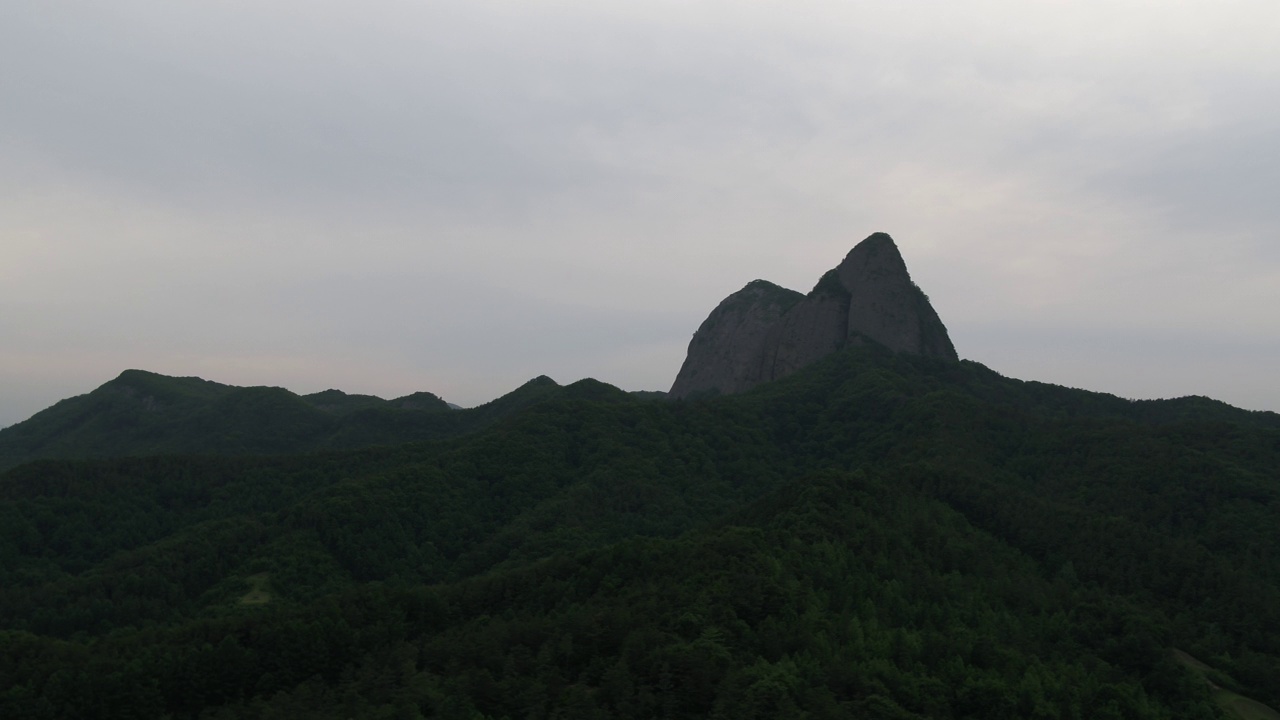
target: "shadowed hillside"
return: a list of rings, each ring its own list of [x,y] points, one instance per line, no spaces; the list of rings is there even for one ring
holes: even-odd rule
[[[0,431],[0,470],[39,458],[65,459],[167,454],[255,455],[297,453],[375,445],[388,445],[462,434],[487,425],[516,410],[554,394],[559,388],[550,378],[539,377],[503,397],[473,409],[455,410],[432,393],[420,392],[392,400],[331,390],[300,396],[281,388],[228,386],[196,378],[177,378],[129,369],[115,379],[85,395],[64,400],[24,421]]]
[[[871,346],[838,352],[792,376],[736,396],[654,403],[591,380],[564,387],[538,380],[522,392],[540,397],[472,434],[397,446],[274,458],[177,456],[27,464],[0,476],[0,674],[4,717],[265,717],[269,714],[322,717],[541,717],[1214,718],[1219,711],[1208,685],[1173,653],[1182,649],[1233,679],[1233,694],[1275,706],[1280,690],[1280,538],[1257,529],[1280,526],[1280,434],[1272,414],[1244,412],[1204,400],[1142,402],[1004,378],[979,365],[899,355]]]

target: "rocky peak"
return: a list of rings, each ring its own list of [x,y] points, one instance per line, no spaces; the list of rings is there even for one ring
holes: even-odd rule
[[[958,359],[945,328],[922,291],[911,281],[905,262],[891,236],[877,232],[856,245],[839,266],[823,275],[807,297],[758,279],[722,301],[695,332],[685,361],[669,394],[677,398],[705,392],[735,393],[792,373],[849,344],[875,342],[895,351],[954,360]]]
[[[836,271],[850,295],[847,331],[849,337],[863,337],[879,343],[894,351],[957,360],[957,355],[944,326],[923,292],[911,279],[904,260],[891,237],[883,233],[876,233],[854,247]]]
[[[768,333],[784,314],[804,298],[802,294],[763,280],[755,280],[723,300],[711,313],[693,336],[686,359],[670,392],[673,397],[686,397],[692,394],[710,392],[735,393],[748,389],[759,382],[760,360]]]

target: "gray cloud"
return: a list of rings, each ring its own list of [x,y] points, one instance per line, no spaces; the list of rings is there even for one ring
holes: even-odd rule
[[[103,381],[128,365],[231,382],[397,394],[425,388],[462,403],[482,402],[538,373],[569,381],[588,374],[626,387],[665,388],[677,369],[690,333],[720,298],[758,276],[804,291],[857,240],[878,229],[893,233],[963,354],[1013,374],[1136,395],[1176,395],[1216,388],[1235,404],[1280,409],[1280,392],[1268,387],[1280,322],[1280,219],[1269,193],[1277,185],[1278,65],[1272,47],[1280,10],[1267,2],[1185,3],[1153,13],[1141,2],[1073,3],[1068,7],[982,0],[941,3],[600,3],[234,2],[199,6],[141,1],[44,3],[17,1],[0,8],[0,313],[0,426]]]

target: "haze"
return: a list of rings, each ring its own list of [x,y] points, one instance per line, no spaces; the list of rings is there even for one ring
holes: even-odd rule
[[[1245,408],[1280,410],[1280,202],[1280,52],[1280,6],[1273,2],[977,2],[853,3],[653,2],[59,2],[10,0],[0,6],[0,427],[19,421],[62,398],[88,391],[128,368],[309,392],[330,388],[392,397],[423,389],[465,406],[486,401],[541,373],[565,383],[588,375],[627,389],[667,389],[693,331],[720,299],[758,277],[804,292],[871,231],[891,233],[962,355],[1009,375],[1143,398],[1205,394]]]

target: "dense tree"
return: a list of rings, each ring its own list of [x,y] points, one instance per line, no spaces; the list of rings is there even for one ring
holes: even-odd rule
[[[280,457],[174,456],[29,463],[0,475],[0,717],[450,717],[1217,718],[1206,678],[1229,690],[1280,705],[1280,535],[1280,430],[1274,418],[1195,399],[1149,404],[1004,378],[976,364],[930,361],[864,348],[834,355],[799,374],[740,396],[673,402],[635,397],[591,380],[564,387],[537,382],[483,428],[464,436],[358,450]]]

